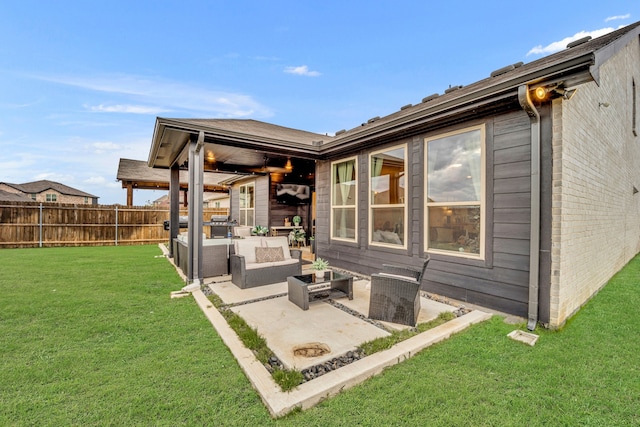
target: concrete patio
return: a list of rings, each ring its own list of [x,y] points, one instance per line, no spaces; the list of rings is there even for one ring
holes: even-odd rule
[[[280,283],[248,289],[241,289],[232,284],[228,275],[205,279],[205,285],[235,312],[239,315],[265,339],[269,347],[286,368],[300,370],[328,361],[358,348],[363,343],[388,334],[392,331],[409,327],[383,322],[374,322],[367,319],[369,295],[369,281],[364,277],[355,277],[353,287],[354,299],[341,298],[332,303],[324,301],[311,302],[308,310],[304,311],[287,299],[287,283]],[[233,354],[273,417],[282,416],[298,407],[306,409],[381,372],[387,367],[404,361],[430,345],[441,341],[473,324],[490,318],[491,314],[476,309],[460,317],[397,344],[390,349],[370,355],[298,386],[290,392],[283,392],[273,379],[268,371],[242,343],[203,291],[196,291],[191,294],[206,316]],[[422,297],[419,324],[436,318],[442,311],[457,311],[457,307]],[[309,357],[299,354],[296,349],[315,346],[319,344],[329,352]],[[310,271],[305,267],[303,273]]]

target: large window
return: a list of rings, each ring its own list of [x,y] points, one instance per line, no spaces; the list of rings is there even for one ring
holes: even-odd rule
[[[369,184],[370,228],[370,243],[374,245],[406,247],[405,237],[406,211],[405,207],[406,193],[405,177],[406,165],[406,146],[402,145],[370,154]]]
[[[45,197],[46,197],[46,202],[56,202],[57,200],[57,195],[55,194],[47,193]]]
[[[239,190],[239,225],[250,226],[255,226],[255,186],[253,182],[248,184],[240,185]]]
[[[356,224],[357,224],[356,212],[357,186],[357,165],[355,157],[337,162],[332,163],[331,194],[331,238],[338,239],[355,241],[357,236]]]
[[[426,140],[426,202],[427,226],[425,231],[428,251],[443,252],[462,256],[484,257],[484,188],[485,184],[484,157],[484,126],[480,126]]]

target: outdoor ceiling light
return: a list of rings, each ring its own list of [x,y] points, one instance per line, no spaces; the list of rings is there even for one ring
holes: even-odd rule
[[[206,152],[206,160],[210,163],[215,163],[216,161],[214,152],[209,150],[209,151]]]

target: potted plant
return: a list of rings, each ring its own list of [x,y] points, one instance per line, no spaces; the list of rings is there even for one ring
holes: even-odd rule
[[[264,226],[258,225],[256,225],[251,231],[251,233],[260,236],[265,236],[268,232],[268,228]]]
[[[300,247],[300,244],[305,241],[306,237],[306,232],[302,229],[295,229],[291,231],[289,235],[289,239],[291,243],[295,243],[297,247]]]
[[[292,219],[294,226],[299,226],[301,221],[301,217],[297,215],[295,215]]]
[[[317,258],[312,264],[312,267],[315,271],[316,276],[323,279],[325,271],[328,269],[329,265],[328,261],[325,260],[321,258]]]

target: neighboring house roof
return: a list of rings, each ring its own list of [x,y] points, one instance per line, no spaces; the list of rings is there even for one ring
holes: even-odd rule
[[[2,183],[16,189],[26,194],[37,194],[42,193],[48,190],[53,190],[61,194],[72,196],[96,198],[99,197],[57,182],[46,180],[41,180],[32,182],[20,184]]]
[[[203,195],[203,201],[207,202],[208,201],[222,200],[229,199],[230,197],[228,193],[208,193]]]
[[[157,169],[149,167],[145,161],[120,158],[117,174],[117,180],[121,181],[123,189],[130,183],[137,189],[146,189],[165,190],[169,188],[170,175],[170,171],[166,169]],[[226,191],[226,188],[219,183],[233,177],[231,174],[209,172],[204,174],[204,186],[206,191]],[[181,189],[187,189],[188,185],[188,171],[181,170],[179,176],[180,185]]]
[[[599,67],[633,37],[637,37],[640,21],[592,40],[588,39],[573,43],[564,50],[527,64],[512,64],[495,71],[488,77],[468,85],[450,87],[442,93],[426,97],[416,105],[406,105],[398,111],[383,117],[375,117],[349,130],[337,131],[335,137],[288,128],[252,120],[220,119],[183,119],[157,118],[148,163],[152,167],[166,168],[184,155],[186,144],[200,132],[204,133],[205,150],[210,144],[219,163],[231,162],[226,156],[241,160],[247,165],[259,165],[266,154],[287,158],[287,156],[311,159],[330,159],[394,139],[400,135],[407,137],[463,120],[477,117],[486,112],[493,113],[519,108],[518,89],[525,84],[532,90],[538,85],[560,85],[567,89],[591,81],[599,82]]]
[[[17,201],[22,202],[26,201],[31,202],[34,201],[29,197],[23,194],[13,193],[2,190],[0,190],[0,201]]]

